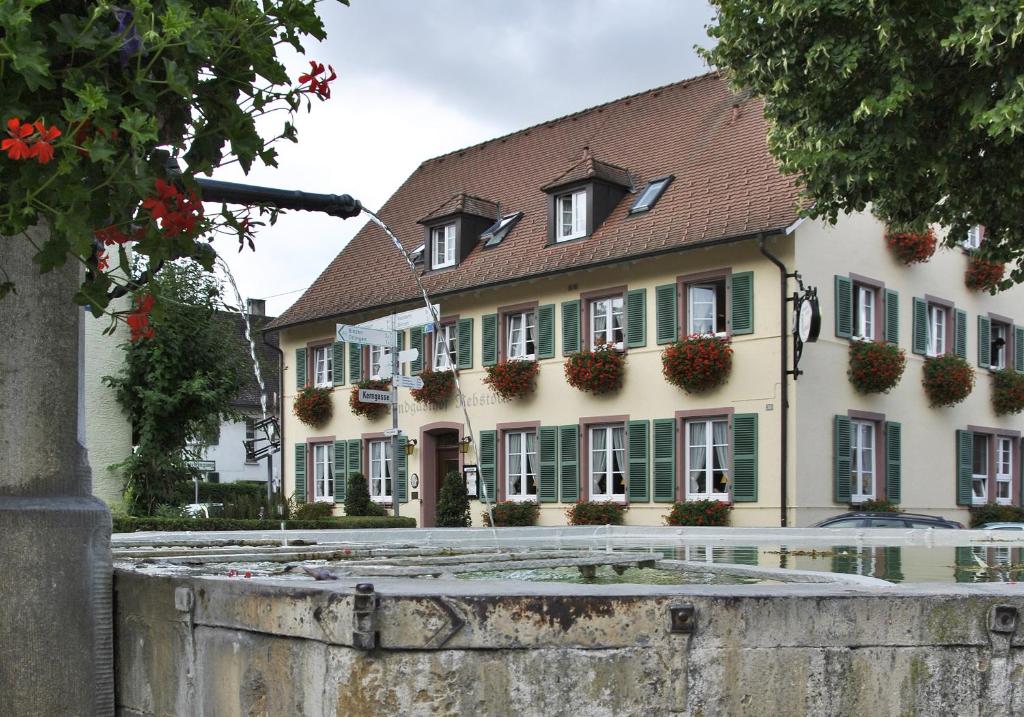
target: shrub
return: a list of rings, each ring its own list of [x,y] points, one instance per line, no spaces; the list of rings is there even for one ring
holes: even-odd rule
[[[281,524],[280,520],[247,520],[220,518],[179,518],[179,519],[125,516],[118,515],[113,517],[113,532],[118,533],[145,531],[205,531],[278,530]],[[285,521],[285,528],[295,530],[394,528],[416,528],[415,518],[402,516],[398,518],[393,516],[379,517],[357,516],[353,517],[343,516],[320,520],[293,520]]]
[[[990,522],[1024,522],[1024,507],[991,503],[970,508],[970,519],[969,524],[971,528]]]
[[[598,502],[580,501],[566,509],[566,514],[570,525],[622,525],[625,511],[628,507],[622,503],[607,501]]]
[[[360,389],[368,389],[386,391],[391,389],[390,382],[382,380],[368,380],[363,381],[352,387],[350,394],[349,403],[352,412],[356,415],[372,419],[378,416],[388,408],[387,404],[368,403],[359,400],[358,394]]]
[[[622,386],[624,375],[625,355],[608,344],[602,344],[592,350],[585,350],[571,354],[565,361],[564,370],[568,383],[575,388],[598,395],[616,391]]]
[[[436,527],[469,527],[471,523],[470,504],[465,481],[459,473],[451,472],[445,476],[439,493],[436,511]]]
[[[870,512],[897,513],[901,513],[902,509],[896,503],[886,500],[868,500],[851,506],[851,510]]]
[[[333,404],[331,398],[332,389],[325,387],[305,387],[297,394],[293,404],[293,413],[304,423],[313,427],[321,426],[331,419],[333,411]]]
[[[729,526],[729,515],[732,508],[731,504],[719,501],[708,500],[675,502],[668,515],[664,516],[665,523],[670,526]]]
[[[250,482],[216,483],[200,481],[198,485],[199,502],[215,502],[227,504],[241,497],[248,497],[260,499],[265,497],[267,488],[265,483]],[[175,484],[173,492],[175,502],[181,505],[195,503],[195,492],[196,484],[192,481],[181,481]]]
[[[388,514],[386,508],[372,501],[369,493],[368,482],[365,476],[358,472],[353,472],[348,478],[347,483],[346,498],[344,503],[346,516],[383,516]]]
[[[850,347],[848,378],[858,392],[865,394],[876,393],[888,393],[899,381],[904,371],[906,363],[905,351],[892,344],[869,341],[852,341]]]
[[[904,264],[908,265],[929,260],[934,253],[937,246],[937,241],[933,231],[929,229],[923,233],[888,231],[886,235],[886,243],[897,259]]]
[[[994,291],[1002,280],[1005,273],[1005,263],[988,259],[972,254],[969,258],[968,266],[965,272],[965,284],[969,289],[977,291]]]
[[[513,359],[500,362],[491,366],[487,367],[484,382],[500,397],[507,400],[523,397],[532,392],[535,386],[535,378],[539,370],[539,364],[535,361]]]
[[[1016,414],[1024,410],[1024,375],[1011,368],[1006,368],[993,373],[992,400],[994,410],[997,415]]]
[[[924,363],[922,384],[932,407],[952,406],[962,401],[970,394],[974,384],[974,370],[965,359],[953,354],[947,354],[942,356],[926,359]]]
[[[422,404],[434,407],[443,406],[448,400],[454,388],[454,372],[446,370],[441,371],[424,370],[419,375],[425,384],[422,389],[412,389],[410,392],[414,400]]]
[[[495,503],[492,508],[494,517],[494,522],[497,527],[528,526],[534,526],[539,516],[540,506],[536,501],[510,502]],[[484,525],[490,527],[490,519],[486,509],[482,514]]]
[[[334,504],[330,502],[320,501],[301,503],[296,506],[291,517],[295,520],[320,520],[332,517],[334,508]]]
[[[185,513],[182,506],[178,506],[166,504],[161,504],[156,506],[153,516],[159,518],[167,518],[174,519],[183,517]]]
[[[731,371],[732,350],[728,340],[720,337],[693,335],[666,347],[662,354],[663,374],[668,381],[690,393],[696,393],[710,390],[724,383]]]

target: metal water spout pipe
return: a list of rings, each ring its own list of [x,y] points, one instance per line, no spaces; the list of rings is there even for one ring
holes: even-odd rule
[[[196,183],[201,190],[203,201],[250,205],[268,204],[280,209],[287,209],[322,212],[343,219],[354,218],[362,212],[362,204],[348,194],[339,195],[312,193],[295,190],[289,190],[202,178],[196,178]]]

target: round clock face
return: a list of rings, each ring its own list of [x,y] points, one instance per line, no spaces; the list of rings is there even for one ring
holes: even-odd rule
[[[818,314],[816,302],[809,300],[804,300],[800,306],[798,321],[798,330],[801,341],[805,342],[813,342],[817,338],[820,322],[820,318]]]

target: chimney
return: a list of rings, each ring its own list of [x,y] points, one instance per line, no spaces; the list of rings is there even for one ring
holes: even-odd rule
[[[265,300],[255,299],[247,299],[247,313],[251,316],[265,316]]]

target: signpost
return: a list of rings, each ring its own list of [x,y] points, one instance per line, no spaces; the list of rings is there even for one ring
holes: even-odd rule
[[[422,389],[424,385],[423,379],[418,376],[405,376],[400,374],[393,376],[393,385],[397,387],[415,389]]]
[[[359,389],[358,394],[359,401],[366,403],[383,404],[388,404],[392,403],[394,392],[390,391],[370,389]]]
[[[357,325],[358,328],[362,328],[382,330],[401,330],[433,323],[433,317],[430,310],[424,307],[365,322]],[[440,305],[436,304],[432,306],[437,315],[440,316]]]
[[[397,333],[393,330],[389,331],[342,324],[337,324],[336,340],[352,343],[373,345],[393,348],[397,348]]]

